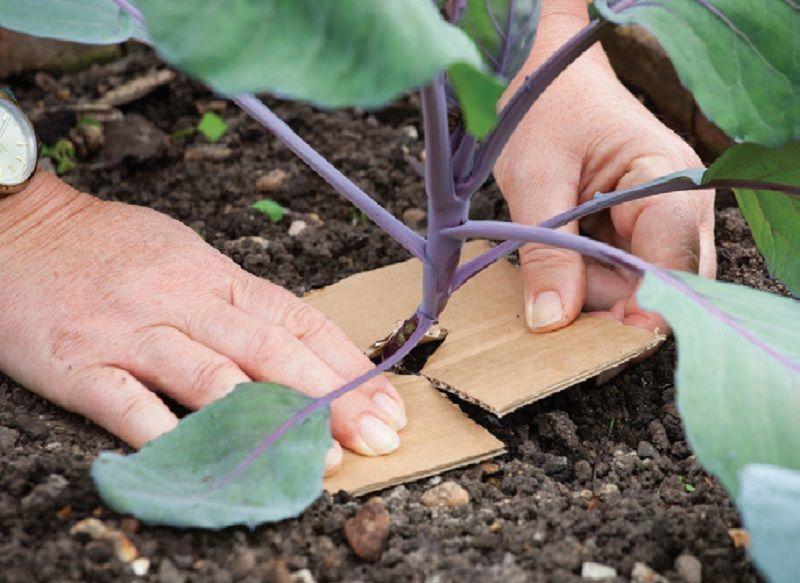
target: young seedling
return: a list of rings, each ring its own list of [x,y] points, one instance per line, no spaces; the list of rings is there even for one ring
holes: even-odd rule
[[[205,112],[197,126],[197,131],[201,133],[209,142],[214,143],[218,141],[228,130],[228,124],[218,115],[212,112]]]
[[[252,208],[268,217],[272,223],[277,223],[285,216],[286,210],[284,207],[277,202],[271,199],[263,199],[253,203]]]
[[[407,0],[399,2],[321,0],[314,8],[293,0],[242,3],[209,19],[202,0],[113,0],[93,0],[92,18],[49,19],[48,28],[10,0],[0,0],[0,18],[5,26],[77,40],[109,43],[131,35],[153,44],[165,58],[229,96],[356,207],[423,263],[422,300],[378,366],[324,397],[312,399],[275,385],[243,385],[225,398],[184,419],[178,428],[129,457],[102,453],[92,473],[105,500],[119,511],[132,513],[150,522],[218,528],[239,523],[254,525],[295,515],[312,502],[321,490],[322,460],[331,441],[327,431],[329,403],[400,362],[436,321],[453,293],[475,274],[528,241],[569,249],[644,278],[636,299],[646,308],[660,312],[675,330],[679,348],[678,403],[690,442],[701,460],[735,496],[763,474],[747,469],[773,465],[797,482],[800,463],[800,336],[794,325],[800,312],[794,300],[662,269],[607,244],[554,230],[617,204],[670,192],[732,187],[771,270],[796,293],[800,290],[800,205],[800,71],[795,58],[800,52],[800,6],[790,0],[765,0],[756,7],[748,0],[595,0],[592,21],[528,78],[496,115],[495,105],[503,84],[513,77],[532,44],[539,8],[538,0]],[[488,178],[501,150],[532,105],[565,68],[617,24],[641,24],[660,41],[705,115],[739,142],[708,169],[690,168],[630,189],[606,193],[535,226],[468,219],[471,200]],[[320,155],[250,91],[269,91],[328,107],[381,105],[406,89],[420,87],[425,145],[424,180],[428,203],[428,230],[425,238],[408,228]],[[502,241],[483,255],[460,265],[462,244],[471,237]],[[745,516],[757,505],[752,495],[743,501]],[[458,107],[463,121],[452,125],[449,116]],[[56,0],[32,0],[35,4],[52,7]],[[800,507],[800,493],[784,503]]]

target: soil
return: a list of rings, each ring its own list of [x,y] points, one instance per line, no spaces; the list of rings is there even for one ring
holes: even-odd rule
[[[652,357],[603,385],[587,382],[500,420],[464,404],[464,409],[508,445],[508,454],[492,463],[449,472],[442,478],[457,482],[470,493],[468,505],[434,510],[420,504],[420,496],[442,477],[396,487],[380,494],[391,516],[388,545],[377,563],[362,562],[349,548],[342,528],[363,502],[343,494],[322,497],[299,518],[249,531],[240,527],[214,532],[149,527],[105,509],[88,475],[91,462],[102,449],[126,450],[123,444],[89,422],[54,407],[0,374],[0,578],[9,581],[102,581],[138,579],[105,541],[90,541],[69,531],[81,519],[98,516],[107,526],[121,528],[150,565],[147,580],[168,583],[184,581],[303,581],[305,568],[316,580],[521,581],[579,581],[583,562],[592,561],[616,568],[620,581],[628,580],[635,563],[642,562],[670,580],[681,581],[674,562],[681,555],[694,555],[702,565],[703,581],[760,581],[743,549],[735,547],[727,530],[741,526],[734,505],[721,486],[701,469],[685,441],[674,400],[675,344],[670,340]],[[144,119],[160,131],[151,152],[135,152],[112,166],[118,155],[82,146],[77,166],[63,177],[73,185],[102,197],[152,207],[187,223],[249,271],[302,293],[361,271],[407,259],[405,251],[369,223],[268,134],[232,105],[220,105],[209,91],[179,75],[167,85],[122,109],[128,119]],[[425,209],[422,183],[405,159],[421,152],[418,101],[410,96],[381,111],[320,112],[306,105],[269,101],[281,116],[328,158],[398,216],[411,209]],[[159,66],[157,59],[141,48],[130,48],[124,59],[77,73],[43,77],[30,73],[9,82],[48,140],[66,136],[76,120],[66,106],[95,99],[104,91]],[[721,203],[717,214],[720,278],[782,292],[768,276],[739,211]],[[216,107],[231,127],[220,143],[223,159],[185,159],[185,152],[205,142],[202,136],[166,137],[197,122],[200,108]],[[492,185],[476,201],[474,216],[505,219],[505,206]],[[275,225],[249,206],[267,195],[288,208],[287,216]],[[256,190],[257,178],[277,168],[289,175],[278,189],[266,195]],[[288,236],[288,226],[296,219],[308,223],[301,235]]]

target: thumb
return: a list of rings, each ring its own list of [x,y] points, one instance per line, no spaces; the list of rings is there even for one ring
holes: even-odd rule
[[[520,250],[520,258],[523,280],[526,324],[533,332],[546,332],[566,326],[576,319],[582,309],[585,297],[586,283],[585,265],[581,256],[576,252],[535,244],[528,244]]]
[[[520,261],[523,280],[526,324],[533,332],[546,332],[566,326],[576,318],[583,307],[586,291],[586,271],[583,259],[578,253],[539,244],[528,243],[520,249]],[[511,181],[504,190],[508,201],[512,219],[516,222],[529,225],[535,225],[574,206],[577,198],[577,186],[558,173],[547,173],[526,181]],[[578,224],[572,223],[559,230],[574,234],[578,232]]]

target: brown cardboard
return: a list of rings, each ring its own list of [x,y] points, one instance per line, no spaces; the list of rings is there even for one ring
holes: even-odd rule
[[[525,327],[522,302],[522,283],[517,269],[507,261],[500,261],[479,274],[454,294],[439,322],[450,333],[421,371],[438,385],[500,416],[622,364],[656,345],[661,338],[644,330],[599,318],[583,315],[573,324],[561,330],[545,334],[533,334]],[[308,301],[323,311],[347,333],[363,351],[390,332],[397,322],[411,315],[419,304],[421,285],[422,267],[418,259],[355,275],[307,297]],[[488,242],[477,241],[466,244],[464,258],[469,259],[488,249]]]
[[[391,380],[403,396],[409,420],[408,424],[401,432],[401,447],[392,454],[375,458],[364,457],[345,450],[342,467],[338,473],[324,481],[325,490],[333,493],[344,490],[354,495],[361,495],[406,482],[437,474],[450,469],[478,462],[505,452],[504,444],[468,417],[453,403],[431,386],[430,382],[419,376],[392,376]]]

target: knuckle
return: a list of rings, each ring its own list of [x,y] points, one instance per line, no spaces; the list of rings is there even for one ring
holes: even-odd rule
[[[266,370],[270,368],[287,345],[291,336],[288,332],[279,326],[273,325],[266,325],[258,328],[255,332],[249,344],[249,353],[246,358],[261,370]]]
[[[321,333],[331,324],[327,317],[311,306],[301,301],[297,300],[287,305],[282,315],[280,323],[296,337],[301,340],[305,338],[316,336]]]
[[[198,364],[192,376],[192,380],[190,385],[187,389],[188,393],[188,400],[196,404],[200,404],[205,402],[204,396],[211,394],[216,386],[227,378],[233,378],[238,371],[236,367],[231,363],[221,359],[219,360],[211,360]]]
[[[136,419],[141,416],[146,414],[146,410],[153,405],[155,398],[151,393],[135,393],[126,398],[123,402],[115,417],[114,426],[114,431],[117,435],[126,433],[126,429],[136,424]]]
[[[523,270],[532,272],[536,271],[549,270],[558,271],[564,269],[573,268],[580,260],[580,256],[576,253],[572,251],[547,246],[533,245],[524,247],[520,255],[520,265]]]

